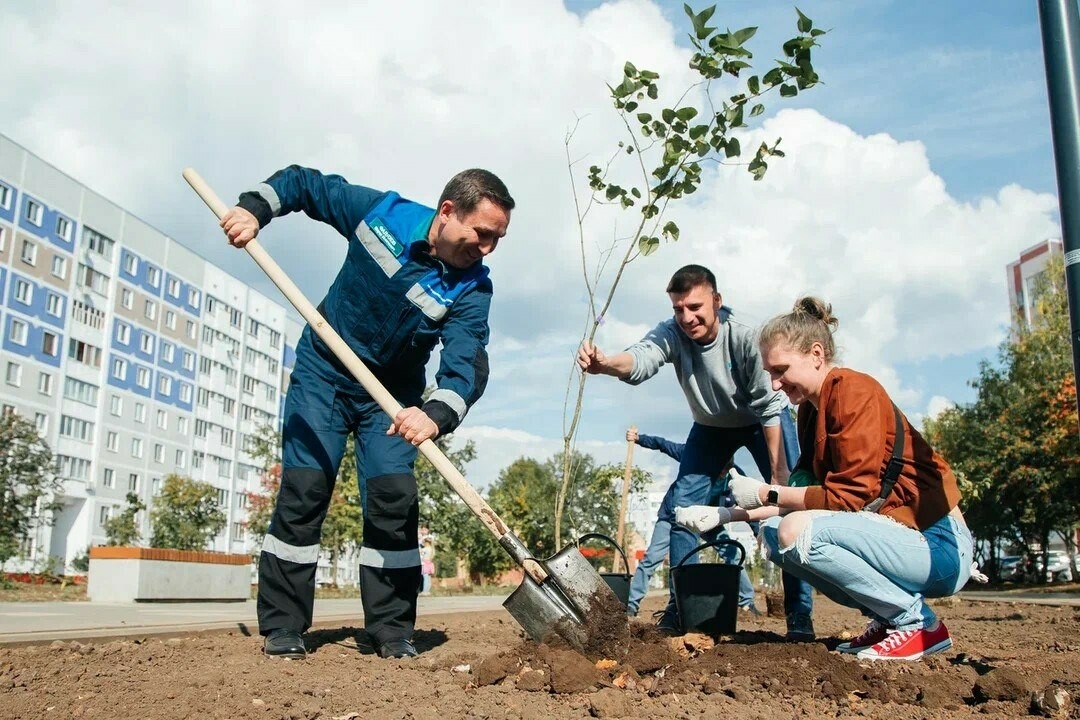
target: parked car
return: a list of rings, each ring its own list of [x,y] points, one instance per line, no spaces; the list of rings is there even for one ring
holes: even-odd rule
[[[1068,555],[1065,551],[1055,550],[1051,550],[1048,554],[1046,568],[1046,578],[1048,582],[1068,582],[1072,580],[1072,575]]]

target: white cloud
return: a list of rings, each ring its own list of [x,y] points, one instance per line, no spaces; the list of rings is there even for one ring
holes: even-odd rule
[[[579,18],[552,0],[516,4],[495,2],[316,3],[301,13],[285,2],[220,4],[203,1],[168,5],[79,3],[4,5],[0,10],[6,41],[0,45],[8,101],[0,104],[0,129],[49,161],[269,295],[278,295],[244,255],[226,248],[205,210],[178,177],[191,164],[227,199],[285,164],[298,162],[421,199],[434,199],[446,178],[464,166],[487,166],[503,175],[518,202],[508,237],[491,260],[495,285],[491,384],[459,435],[482,441],[486,479],[521,454],[545,459],[560,448],[571,363],[588,314],[564,144],[566,130],[582,117],[571,146],[579,191],[588,165],[609,157],[616,125],[604,84],[618,81],[625,59],[661,72],[664,89],[675,94],[688,76],[678,31],[653,4],[640,0],[610,3]],[[1006,322],[1005,265],[1023,248],[1057,232],[1054,197],[1011,185],[965,203],[954,199],[920,142],[898,140],[885,133],[864,135],[811,109],[782,111],[743,138],[743,148],[782,136],[787,158],[774,160],[764,181],[753,183],[742,166],[710,170],[699,193],[671,208],[683,238],[630,265],[597,339],[604,350],[620,350],[671,312],[664,288],[671,273],[686,262],[705,263],[717,273],[725,299],[745,322],[756,323],[788,309],[799,294],[817,293],[835,305],[846,364],[877,376],[906,410],[929,407],[923,384],[896,371],[897,364],[966,353],[996,345]],[[607,378],[589,378],[581,431],[582,445],[618,462],[623,430],[632,423],[651,433],[684,438],[691,420],[670,370],[636,389]],[[345,249],[341,239],[306,219],[277,220],[265,237],[266,247],[314,301],[330,283]],[[592,261],[633,223],[601,213],[591,216],[582,238]]]

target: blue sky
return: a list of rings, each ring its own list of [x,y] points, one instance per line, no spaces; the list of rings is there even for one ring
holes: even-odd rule
[[[326,0],[299,13],[285,0],[173,3],[9,3],[0,5],[0,66],[8,69],[0,95],[1,132],[272,298],[279,293],[244,254],[227,247],[210,216],[179,177],[183,167],[193,166],[227,199],[292,162],[317,168],[432,203],[447,178],[462,167],[485,166],[503,176],[518,201],[508,236],[489,261],[494,281],[490,386],[457,435],[477,442],[480,458],[467,471],[482,486],[519,455],[546,458],[562,445],[566,389],[585,314],[580,238],[592,267],[628,224],[625,218],[597,213],[577,232],[564,140],[574,124],[570,155],[586,164],[609,156],[619,130],[604,84],[618,81],[625,60],[661,72],[664,92],[676,94],[690,79],[681,2],[561,0],[373,3]],[[726,300],[749,325],[786,311],[801,293],[820,294],[836,306],[844,363],[879,377],[904,411],[916,420],[944,403],[966,401],[980,360],[994,357],[1008,320],[1004,266],[1029,245],[1059,234],[1040,33],[1035,3],[1001,0],[958,1],[808,0],[798,6],[828,33],[814,59],[824,84],[788,103],[771,96],[767,112],[743,133],[743,147],[781,136],[789,157],[773,163],[764,181],[754,184],[739,168],[715,167],[696,195],[671,209],[683,238],[629,267],[597,341],[610,352],[629,345],[671,312],[663,287],[672,271],[690,261],[714,268]],[[632,423],[649,433],[683,438],[690,423],[686,405],[670,371],[635,389],[602,377],[588,382],[579,443],[600,460],[622,461],[624,427]],[[313,302],[321,299],[344,255],[344,240],[303,217],[277,219],[260,239]],[[766,66],[795,28],[794,4],[767,0],[722,0],[713,21],[733,29],[757,24],[755,67]]]

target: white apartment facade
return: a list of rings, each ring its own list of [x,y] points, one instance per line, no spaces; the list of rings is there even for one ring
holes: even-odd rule
[[[1056,238],[1044,240],[1022,251],[1018,260],[1008,264],[1006,270],[1007,274],[1011,322],[1015,327],[1018,323],[1031,324],[1035,310],[1034,305],[1034,292],[1036,281],[1046,268],[1052,257],[1063,255],[1063,245],[1061,240]]]
[[[124,507],[127,491],[137,492],[149,509],[164,477],[174,472],[213,484],[229,522],[209,549],[245,553],[251,551],[245,531],[247,492],[259,490],[258,463],[245,452],[247,437],[265,423],[279,428],[284,391],[302,325],[290,318],[284,305],[259,293],[0,134],[0,379],[0,409],[32,419],[56,456],[63,485],[62,504],[53,526],[42,526],[27,551],[29,566],[42,567],[51,557],[59,570],[92,545],[105,542],[103,523]],[[148,518],[140,517],[143,542],[150,540]]]

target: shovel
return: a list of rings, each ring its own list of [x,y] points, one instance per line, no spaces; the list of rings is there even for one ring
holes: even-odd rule
[[[502,521],[430,438],[420,445],[419,449],[468,507],[494,535],[499,543],[524,570],[523,581],[503,605],[534,641],[539,643],[557,635],[580,652],[610,656],[627,651],[629,631],[625,610],[610,588],[573,543],[546,560],[535,559],[520,540]],[[253,239],[243,247],[323,341],[391,419],[403,409],[257,241]],[[183,177],[219,220],[230,210],[192,168],[183,170]]]

